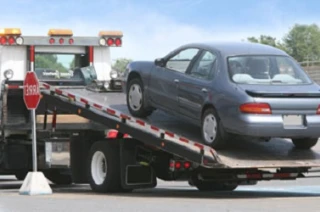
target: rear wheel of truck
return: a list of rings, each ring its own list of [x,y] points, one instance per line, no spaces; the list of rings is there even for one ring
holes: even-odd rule
[[[294,145],[297,149],[310,149],[317,144],[318,140],[318,138],[305,138],[303,139],[292,139],[292,141]]]
[[[239,185],[235,183],[231,183],[215,182],[199,182],[201,181],[194,183],[194,186],[200,191],[231,191],[235,190],[238,186]]]
[[[121,184],[120,165],[120,152],[119,143],[116,141],[100,141],[94,143],[91,148],[89,154],[88,164],[89,180],[90,185],[93,191],[102,193],[113,192],[118,192],[123,191]]]

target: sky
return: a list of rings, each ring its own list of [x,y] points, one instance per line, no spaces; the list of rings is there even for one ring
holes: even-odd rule
[[[48,29],[53,28],[64,28],[73,29],[74,35],[85,36],[96,36],[100,30],[121,30],[124,35],[122,48],[111,48],[112,61],[118,58],[127,58],[135,60],[153,60],[164,55],[183,44],[201,41],[241,41],[250,36],[257,36],[265,34],[281,39],[295,23],[304,24],[320,23],[320,1],[314,0],[199,0],[86,0],[53,0],[40,4],[41,0],[20,0],[10,1],[0,0],[2,9],[0,15],[1,27],[20,27],[23,35],[47,35]]]

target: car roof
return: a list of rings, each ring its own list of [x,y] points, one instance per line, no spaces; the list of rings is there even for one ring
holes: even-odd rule
[[[205,42],[201,43],[194,43],[186,45],[184,47],[189,46],[201,48],[209,50],[221,52],[219,53],[225,57],[227,57],[237,55],[246,55],[250,54],[261,55],[276,55],[289,56],[287,53],[282,50],[278,49],[278,48],[267,45],[257,43],[247,42]]]

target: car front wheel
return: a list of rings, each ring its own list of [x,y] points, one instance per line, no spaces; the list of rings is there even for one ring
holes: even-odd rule
[[[317,144],[318,140],[318,138],[305,138],[303,139],[292,139],[292,141],[294,145],[297,149],[310,149]]]
[[[205,145],[208,145],[215,149],[221,149],[225,147],[226,145],[227,138],[224,137],[228,134],[224,131],[224,130],[220,120],[216,112],[213,108],[208,108],[210,109],[205,110],[202,117],[202,136]]]
[[[152,111],[145,108],[144,101],[144,93],[143,84],[140,78],[135,78],[131,80],[130,80],[128,84],[128,88],[126,98],[129,111],[133,116],[143,118],[148,116],[151,115]]]

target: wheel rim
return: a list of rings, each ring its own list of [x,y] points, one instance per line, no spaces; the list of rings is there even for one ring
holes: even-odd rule
[[[203,129],[204,138],[206,143],[213,143],[216,137],[217,131],[217,122],[215,117],[211,113],[204,118]]]
[[[142,104],[142,92],[141,88],[138,84],[134,84],[130,87],[129,94],[129,104],[131,109],[135,111],[139,110],[141,108]]]
[[[107,172],[107,162],[103,153],[99,151],[98,151],[94,153],[91,163],[91,174],[95,184],[99,185],[103,184],[103,183],[105,180]]]

